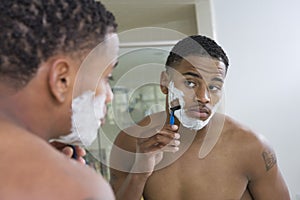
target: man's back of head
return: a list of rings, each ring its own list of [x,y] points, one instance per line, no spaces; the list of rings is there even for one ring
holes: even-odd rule
[[[94,48],[95,45],[103,41],[107,31],[107,26],[116,28],[113,15],[99,2],[91,0],[15,0],[13,1],[5,1],[1,2],[0,7],[1,11],[0,16],[0,22],[1,26],[0,37],[1,42],[0,47],[0,81],[5,83],[9,86],[20,88],[25,86],[35,74],[39,65],[51,57],[57,54],[66,54],[79,53]]]

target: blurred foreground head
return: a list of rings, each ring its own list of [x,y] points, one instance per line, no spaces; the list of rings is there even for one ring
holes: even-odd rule
[[[104,40],[107,31],[114,32],[117,26],[113,15],[99,2],[92,0],[6,0],[1,2],[0,7],[0,22],[1,26],[0,37],[0,82],[15,89],[19,89],[25,86],[35,75],[40,64],[48,60],[49,58],[59,54],[65,54],[77,57],[87,52]]]

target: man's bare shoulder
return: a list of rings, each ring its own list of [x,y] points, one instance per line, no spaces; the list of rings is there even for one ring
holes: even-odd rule
[[[276,165],[276,156],[274,151],[272,147],[268,141],[263,135],[256,132],[246,126],[235,120],[227,116],[226,117],[223,136],[222,140],[231,145],[233,149],[239,150],[241,155],[244,159],[240,158],[242,162],[244,160],[246,165],[252,176],[265,172],[269,170]]]
[[[266,139],[260,134],[256,132],[252,129],[236,120],[228,116],[225,116],[225,120],[223,136],[227,139],[232,141],[235,142],[240,145],[245,144],[251,148],[255,146],[262,146],[267,145]]]
[[[101,197],[107,197],[107,199],[113,199],[112,193],[108,192],[110,188],[106,181],[91,168],[68,158],[58,151],[45,141],[31,133],[13,126],[5,125],[0,128],[0,150],[1,154],[0,161],[0,179],[0,199],[90,199],[95,199]]]

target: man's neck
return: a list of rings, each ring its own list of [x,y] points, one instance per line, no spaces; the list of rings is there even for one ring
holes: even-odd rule
[[[16,94],[4,96],[2,95],[0,98],[0,120],[3,122],[7,122],[15,126],[25,130],[45,139],[48,140],[47,133],[47,128],[43,122],[46,121],[42,117],[41,113],[35,111],[40,110],[37,105],[33,105],[25,99],[29,98],[24,96],[17,93]]]

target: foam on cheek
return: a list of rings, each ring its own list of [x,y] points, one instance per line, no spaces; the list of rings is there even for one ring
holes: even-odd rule
[[[171,102],[177,99],[179,100],[179,103],[181,107],[181,109],[184,108],[185,104],[185,102],[183,98],[184,97],[184,93],[178,89],[176,87],[175,89],[174,83],[172,80],[169,84],[168,89],[168,97],[169,111],[171,107]],[[177,110],[175,113],[178,112]]]
[[[71,135],[73,135],[73,140],[75,140],[78,145],[90,146],[89,145],[95,140],[97,135],[97,131],[100,125],[99,118],[96,118],[95,113],[95,102],[99,100],[95,97],[95,93],[91,91],[87,91],[82,95],[73,100],[72,105],[72,113],[73,111],[72,120],[72,131]]]
[[[95,93],[91,91],[88,91],[75,98],[72,102],[72,129],[70,135],[62,136],[55,140],[63,143],[75,145],[86,146],[90,146],[97,136],[97,131],[101,124],[100,119],[104,117],[105,113],[104,114],[105,108],[104,110],[105,102],[105,96],[99,96],[95,97]]]
[[[105,102],[105,95],[99,95],[94,98],[94,111],[96,119],[100,120],[99,121],[99,128],[101,124],[100,119],[103,119],[105,116],[105,105],[106,107]]]

